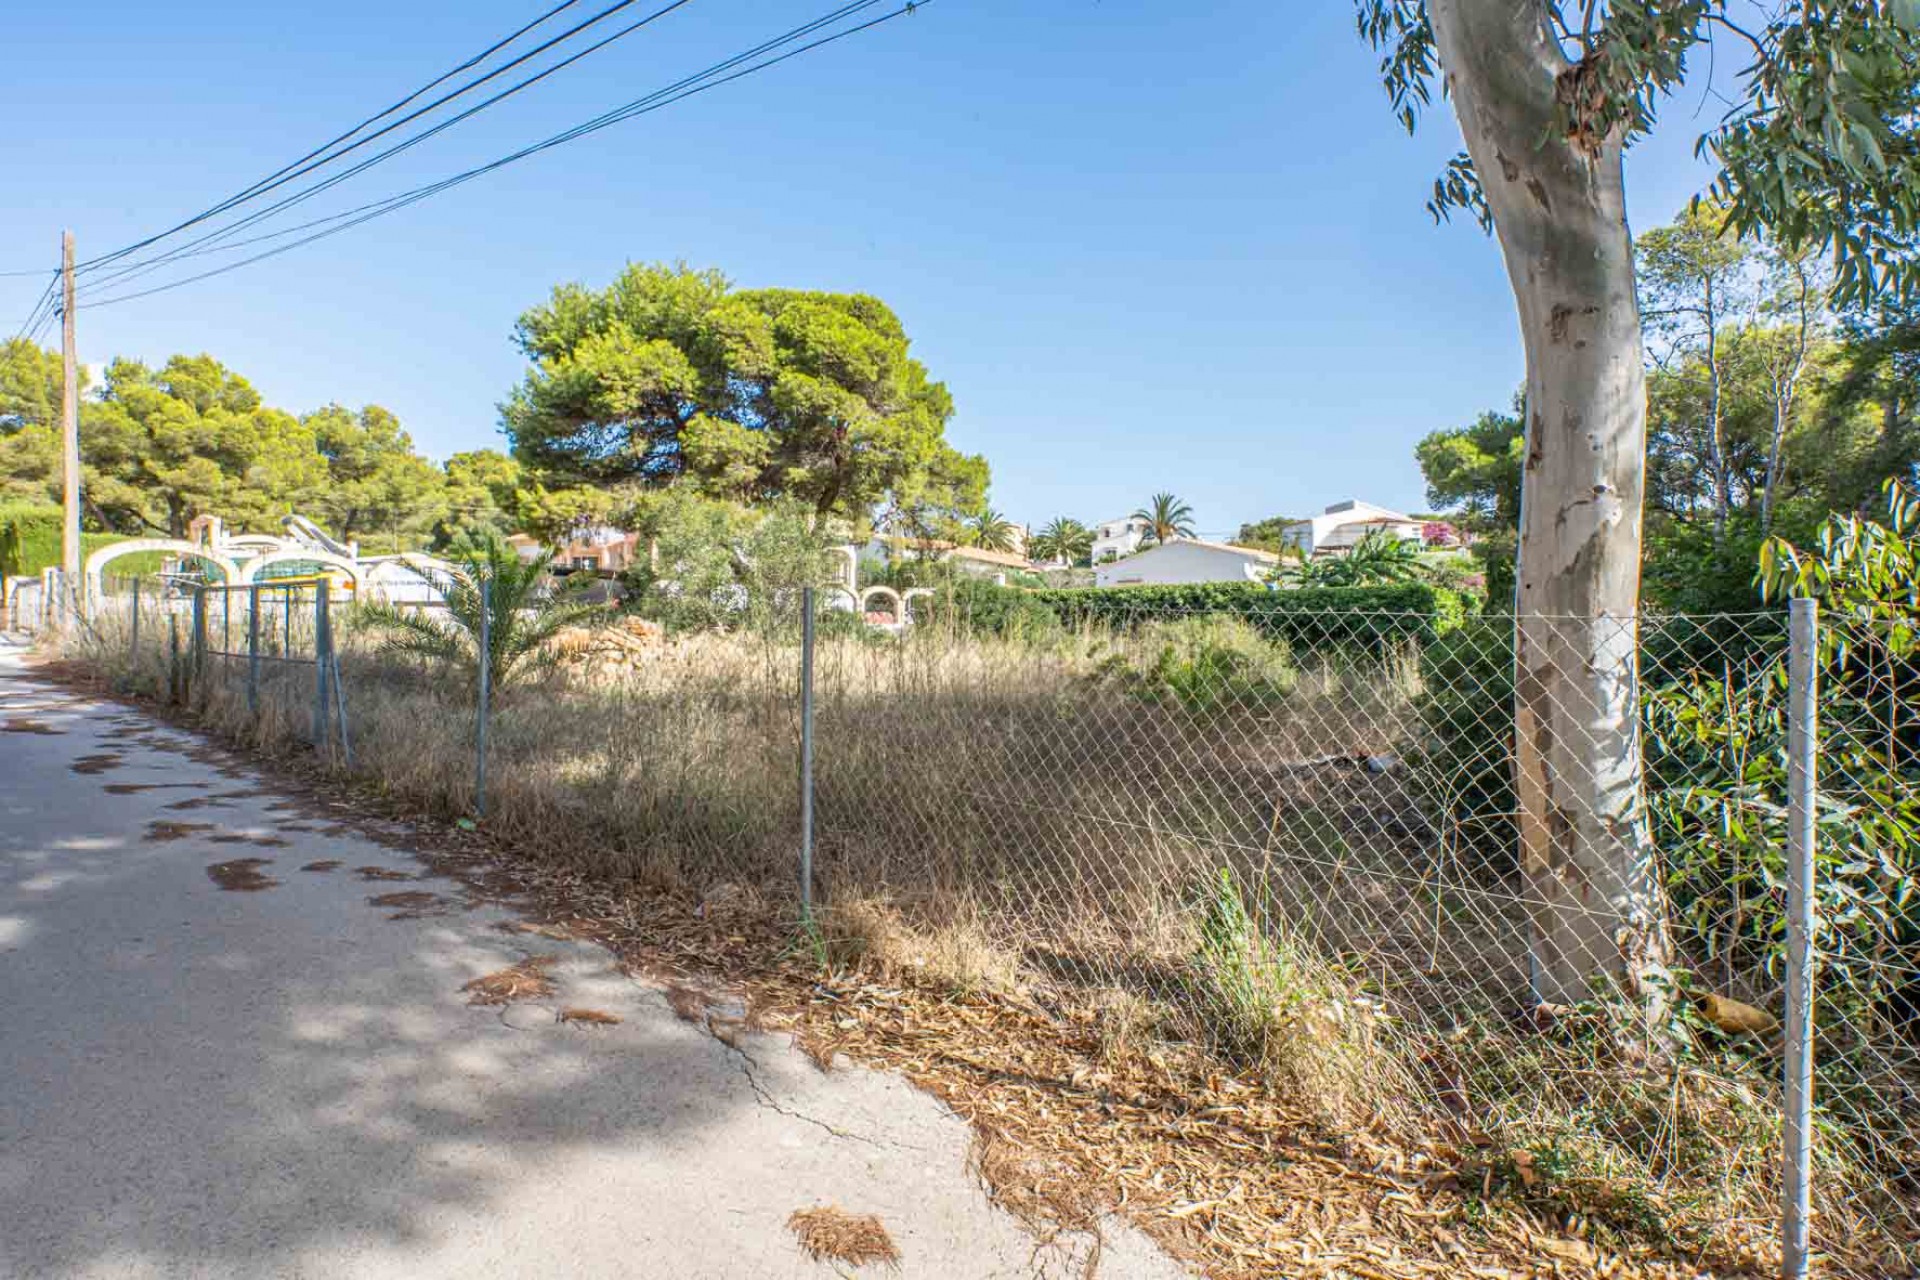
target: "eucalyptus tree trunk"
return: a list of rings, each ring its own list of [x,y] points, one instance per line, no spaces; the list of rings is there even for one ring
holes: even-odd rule
[[[1430,13],[1450,94],[1483,187],[1516,298],[1527,358],[1526,437],[1518,568],[1515,757],[1523,874],[1530,921],[1529,968],[1536,999],[1559,1004],[1589,997],[1602,977],[1635,996],[1657,997],[1647,981],[1664,963],[1668,951],[1664,906],[1640,797],[1641,763],[1637,708],[1637,618],[1646,422],[1642,337],[1626,208],[1620,132],[1596,137],[1556,124],[1556,101],[1578,103],[1583,93],[1578,70],[1548,35],[1541,6],[1522,0],[1431,0]]]

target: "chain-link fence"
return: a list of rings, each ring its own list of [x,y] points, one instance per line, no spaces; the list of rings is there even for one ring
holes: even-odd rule
[[[606,874],[711,891],[724,884],[819,905],[818,928],[855,934],[957,984],[1004,985],[1064,1017],[1099,1016],[1265,1076],[1317,1104],[1328,1126],[1359,1125],[1468,1154],[1480,1183],[1717,1258],[1770,1258],[1808,1222],[1813,1251],[1850,1275],[1906,1275],[1920,1267],[1920,903],[1912,877],[1920,831],[1920,673],[1901,625],[1830,619],[1803,633],[1797,678],[1786,613],[1589,621],[1299,608],[1275,592],[1199,609],[1120,590],[967,611],[937,597],[884,633],[848,610],[783,599],[751,625],[670,637],[647,625],[579,627],[541,639],[544,657],[484,695],[479,672],[497,670],[474,618],[445,617],[454,644],[443,661],[393,653],[386,621],[318,584],[95,602],[86,649],[102,659],[124,650],[149,690],[185,661],[191,702],[235,734],[263,745],[312,743],[392,790]],[[1813,942],[1812,1000],[1789,1001],[1800,889]],[[1811,1165],[1796,1171],[1798,1103],[1789,1086],[1799,1062],[1811,1069]]]

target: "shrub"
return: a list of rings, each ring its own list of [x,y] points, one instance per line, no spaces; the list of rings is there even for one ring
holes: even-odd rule
[[[1061,614],[1043,598],[1049,593],[999,586],[984,580],[958,575],[938,591],[926,607],[925,621],[966,634],[1022,639],[1045,639],[1057,635],[1061,629]]]
[[[1498,615],[1472,619],[1426,646],[1420,656],[1422,691],[1416,704],[1427,732],[1413,761],[1427,799],[1446,840],[1502,858],[1513,858],[1517,844],[1511,765],[1513,710],[1514,619]]]
[[[1248,623],[1229,614],[1155,621],[1135,634],[1131,649],[1123,648],[1108,655],[1098,668],[1102,676],[1115,679],[1137,696],[1156,701],[1171,700],[1193,711],[1252,710],[1277,703],[1295,686],[1297,675],[1284,642],[1267,640]]]
[[[62,513],[60,507],[35,504],[0,504],[0,577],[37,576],[46,568],[59,566],[62,558]],[[125,539],[121,535],[87,532],[82,534],[82,556]]]
[[[1460,625],[1467,613],[1459,595],[1424,582],[1370,587],[1310,587],[1279,591],[1253,582],[1046,590],[1028,593],[1070,625],[1101,624],[1123,630],[1179,615],[1223,614],[1239,617],[1267,638],[1282,641],[1297,654],[1353,645],[1378,650],[1397,640],[1431,641]]]

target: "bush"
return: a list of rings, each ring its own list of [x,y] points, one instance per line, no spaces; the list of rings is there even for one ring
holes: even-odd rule
[[[37,576],[46,568],[59,566],[62,558],[62,512],[59,507],[36,504],[0,504],[0,577]],[[101,533],[82,533],[82,557],[102,547],[126,540],[120,535]]]
[[[1429,803],[1442,824],[1444,839],[1511,860],[1518,847],[1513,815],[1516,805],[1511,769],[1515,627],[1511,615],[1474,618],[1425,647],[1421,655],[1422,691],[1417,705],[1426,729],[1424,744],[1415,759]]]
[[[1005,638],[1044,639],[1056,636],[1061,630],[1061,614],[1044,600],[1047,593],[1000,586],[985,580],[958,575],[922,606],[925,610],[924,621],[971,635],[991,635]]]
[[[1284,642],[1269,641],[1245,621],[1227,614],[1154,621],[1133,636],[1135,655],[1123,649],[1106,656],[1100,667],[1101,676],[1116,679],[1130,692],[1149,701],[1174,701],[1195,712],[1222,709],[1249,711],[1281,702],[1298,681]]]
[[[1296,653],[1353,645],[1379,650],[1398,640],[1429,642],[1460,625],[1467,614],[1460,595],[1423,582],[1371,587],[1310,587],[1279,591],[1254,583],[1209,583],[1203,584],[1047,590],[1027,593],[1070,625],[1103,624],[1121,630],[1177,616],[1219,614],[1239,617],[1267,638],[1284,642]]]

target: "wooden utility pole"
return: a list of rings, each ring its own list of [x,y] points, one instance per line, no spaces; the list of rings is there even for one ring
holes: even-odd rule
[[[78,373],[75,338],[74,237],[70,231],[63,234],[62,301],[63,370],[62,427],[63,451],[63,511],[62,562],[64,590],[70,608],[78,606],[81,588],[80,487]]]

